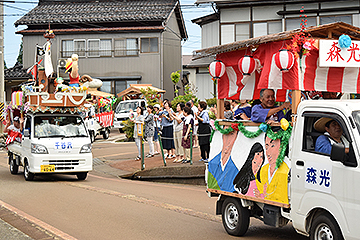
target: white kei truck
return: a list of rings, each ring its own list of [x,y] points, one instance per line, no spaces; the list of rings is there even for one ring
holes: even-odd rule
[[[17,174],[20,166],[24,167],[24,176],[26,181],[33,181],[35,175],[56,173],[59,174],[71,174],[76,175],[79,180],[85,180],[88,172],[92,170],[92,160],[91,143],[88,131],[81,116],[75,113],[39,113],[27,113],[25,116],[24,128],[21,142],[15,141],[7,146],[8,150],[8,160],[11,174]]]
[[[211,197],[218,197],[216,208],[216,214],[221,214],[224,228],[231,235],[241,236],[245,234],[249,226],[249,218],[254,217],[273,227],[281,227],[290,222],[298,233],[308,236],[312,239],[360,239],[360,231],[358,219],[360,214],[360,143],[360,100],[304,100],[298,106],[293,126],[288,129],[290,136],[284,159],[281,165],[277,166],[274,173],[270,174],[271,164],[279,153],[270,150],[277,145],[274,134],[271,139],[267,140],[268,131],[251,138],[244,136],[243,132],[253,132],[258,130],[259,126],[252,123],[248,124],[242,123],[246,130],[233,133],[238,135],[233,137],[215,131],[211,145],[210,160],[206,170],[207,193]],[[343,137],[348,142],[348,146],[336,143],[332,144],[331,155],[315,151],[316,139],[324,133],[314,130],[314,123],[319,119],[324,117],[336,120],[343,130]],[[259,154],[265,158],[260,168],[251,168],[255,175],[254,184],[247,184],[249,191],[243,186],[241,178],[245,175],[242,169],[246,158],[251,155],[248,150],[259,142],[262,146]],[[219,121],[220,127],[231,124]],[[345,146],[349,151],[345,154]]]

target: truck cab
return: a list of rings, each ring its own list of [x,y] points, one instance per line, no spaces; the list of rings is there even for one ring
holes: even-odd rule
[[[82,118],[79,114],[61,113],[28,113],[25,117],[23,134],[21,142],[14,142],[8,145],[8,151],[10,170],[11,174],[17,174],[20,165],[24,168],[24,176],[27,181],[33,180],[35,175],[57,173],[72,174],[76,175],[79,180],[83,180],[87,178],[87,173],[92,170],[92,159],[91,144],[89,135]]]
[[[136,99],[132,100],[125,100],[120,102],[117,106],[115,110],[114,124],[114,128],[118,128],[121,133],[123,126],[124,128],[123,121],[129,120],[130,110],[131,110],[135,112],[137,107],[139,106],[143,106],[146,107],[146,100],[144,99]]]

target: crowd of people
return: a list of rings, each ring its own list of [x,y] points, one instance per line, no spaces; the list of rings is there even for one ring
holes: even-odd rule
[[[176,107],[176,113],[172,109],[171,103],[168,99],[164,99],[162,108],[159,104],[147,106],[147,112],[141,105],[137,108],[135,116],[131,120],[135,122],[134,134],[135,142],[138,149],[138,155],[135,160],[141,160],[141,143],[138,134],[140,124],[145,124],[144,131],[144,137],[149,145],[149,152],[145,157],[152,157],[160,152],[159,134],[160,132],[162,146],[165,152],[164,157],[168,159],[174,159],[173,162],[178,163],[186,163],[190,162],[190,147],[196,148],[200,146],[201,156],[200,161],[208,162],[210,149],[210,136],[212,131],[207,103],[204,101],[199,101],[197,108],[192,100],[186,103],[178,103]],[[271,89],[262,89],[260,92],[260,99],[252,101],[251,105],[245,100],[233,100],[224,102],[224,118],[230,120],[249,120],[259,123],[264,122],[268,123],[279,122],[283,118],[290,121],[292,112],[290,102],[285,102],[277,107],[275,104],[275,92]],[[336,98],[340,97],[335,95],[328,96],[326,92],[322,94],[322,99]],[[217,115],[215,108],[210,108],[210,111],[214,112],[215,116]]]
[[[152,106],[148,104],[146,114],[142,106],[138,106],[134,115],[131,119],[134,123],[134,137],[136,145],[138,149],[138,155],[134,160],[141,160],[141,143],[140,139],[141,131],[140,127],[144,124],[144,128],[143,135],[149,145],[149,153],[145,156],[149,158],[160,153],[159,132],[161,136],[161,142],[164,152],[165,159],[172,159],[176,163],[190,163],[190,151],[191,147],[195,148],[200,147],[201,155],[200,161],[207,162],[209,157],[211,128],[209,115],[207,110],[207,103],[203,101],[198,102],[198,107],[195,106],[193,101],[191,100],[185,104],[180,102],[176,107],[176,113],[172,109],[171,103],[168,99],[164,99],[162,108],[159,103]]]

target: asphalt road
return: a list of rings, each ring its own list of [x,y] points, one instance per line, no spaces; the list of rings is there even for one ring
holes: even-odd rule
[[[223,228],[220,216],[214,215],[216,198],[209,198],[205,192],[205,186],[192,186],[177,184],[143,182],[120,179],[93,170],[85,181],[78,181],[75,176],[59,175],[44,176],[36,177],[34,182],[26,182],[22,175],[22,167],[18,175],[11,175],[8,169],[4,151],[0,156],[0,217],[34,239],[176,239],[236,239],[227,234]],[[244,239],[307,239],[295,233],[290,224],[280,229],[265,226],[258,220],[252,218],[250,227]],[[112,143],[112,138],[105,143],[100,140],[94,145],[94,157],[121,153],[125,156],[130,156],[132,150],[125,144]],[[110,153],[108,147],[115,144],[118,152]],[[104,145],[102,150],[95,154],[98,145]]]

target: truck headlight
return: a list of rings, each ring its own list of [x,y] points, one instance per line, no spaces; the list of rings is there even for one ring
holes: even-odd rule
[[[31,147],[31,153],[38,154],[48,154],[48,151],[46,147],[42,145],[38,144],[33,144],[32,142]]]
[[[80,150],[80,153],[91,153],[91,147],[92,149],[91,144],[86,144],[82,146]]]

